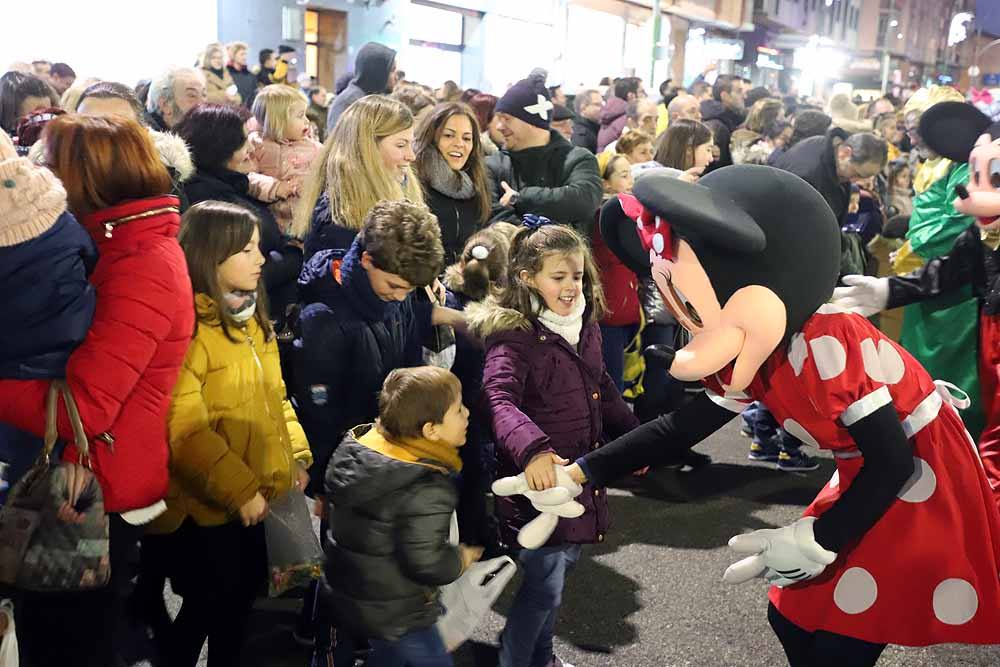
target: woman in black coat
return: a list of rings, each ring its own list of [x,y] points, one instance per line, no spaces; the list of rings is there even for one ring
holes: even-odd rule
[[[426,204],[437,217],[440,226],[446,266],[459,259],[469,238],[486,224],[490,210],[490,197],[485,175],[484,157],[480,143],[480,130],[474,113],[467,105],[460,103],[445,103],[437,105],[419,124],[415,144],[415,167],[425,194]]]
[[[265,258],[262,276],[267,290],[271,316],[276,320],[276,327],[279,332],[284,324],[286,308],[297,301],[297,279],[302,266],[302,243],[284,235],[266,203],[253,196],[248,175],[253,169],[242,119],[235,109],[223,105],[203,104],[191,110],[177,127],[177,132],[189,146],[197,171],[184,185],[185,192],[192,205],[205,200],[218,200],[241,205],[256,214],[260,221],[260,249]]]

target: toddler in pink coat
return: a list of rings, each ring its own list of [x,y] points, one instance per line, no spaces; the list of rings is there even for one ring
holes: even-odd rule
[[[296,89],[283,85],[269,85],[260,91],[254,101],[253,112],[260,129],[250,134],[252,156],[257,164],[257,172],[273,178],[287,185],[290,196],[274,201],[270,207],[283,233],[288,233],[298,201],[298,192],[303,180],[321,149],[321,145],[309,136],[309,122],[306,116],[307,101]]]

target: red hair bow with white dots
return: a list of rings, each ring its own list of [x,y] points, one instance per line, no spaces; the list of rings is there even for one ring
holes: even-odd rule
[[[650,262],[656,259],[671,260],[673,248],[671,230],[669,224],[662,218],[649,211],[631,194],[623,193],[618,195],[619,201],[626,216],[636,222],[638,234],[643,246],[649,254]]]

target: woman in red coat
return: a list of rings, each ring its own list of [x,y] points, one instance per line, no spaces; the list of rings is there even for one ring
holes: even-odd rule
[[[64,184],[70,209],[95,240],[101,257],[90,279],[98,295],[95,315],[87,337],[69,358],[66,374],[90,442],[91,468],[101,487],[110,521],[111,583],[94,592],[26,597],[18,609],[17,623],[26,665],[115,665],[116,631],[131,573],[129,564],[143,525],[163,510],[168,480],[166,417],[172,390],[194,328],[194,311],[185,259],[176,239],[180,222],[178,198],[169,195],[172,183],[146,131],[132,120],[69,115],[54,120],[47,129],[47,164]],[[0,381],[0,421],[41,436],[45,430],[44,405],[48,382],[4,380]],[[59,435],[73,441],[65,409],[59,415]],[[70,444],[62,459],[75,462],[78,454]],[[91,474],[79,466],[80,475]]]

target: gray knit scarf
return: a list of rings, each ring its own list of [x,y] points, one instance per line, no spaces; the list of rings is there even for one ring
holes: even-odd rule
[[[476,194],[475,187],[467,171],[456,171],[451,168],[440,153],[435,145],[428,148],[431,152],[430,158],[427,162],[427,172],[421,175],[433,189],[453,199],[466,200],[473,198]]]

